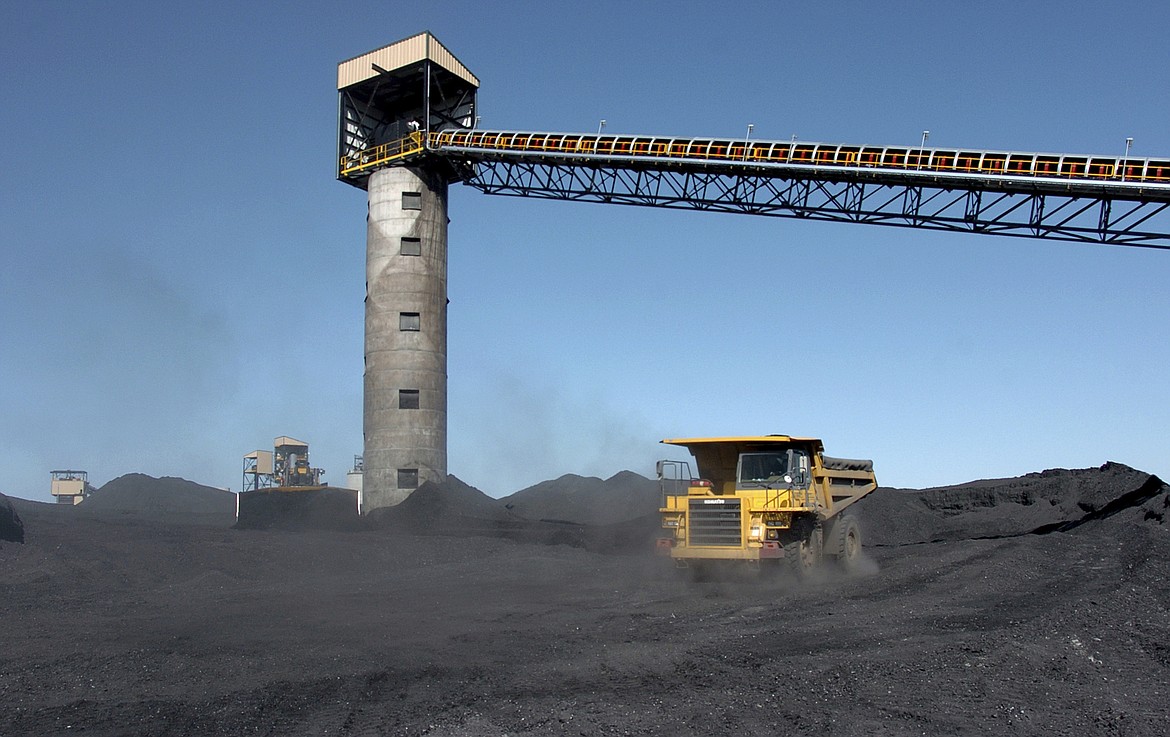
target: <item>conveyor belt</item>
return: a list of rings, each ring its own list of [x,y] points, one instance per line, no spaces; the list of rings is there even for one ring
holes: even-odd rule
[[[864,146],[818,143],[449,129],[424,135],[420,132],[347,157],[341,161],[341,176],[355,178],[418,156],[437,156],[457,164],[466,183],[487,193],[746,213],[1163,248],[1170,248],[1170,158],[1135,158],[942,148]]]

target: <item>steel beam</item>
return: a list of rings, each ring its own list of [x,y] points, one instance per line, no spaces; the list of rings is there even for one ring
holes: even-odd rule
[[[1110,196],[964,189],[912,182],[900,183],[789,176],[773,171],[753,173],[651,168],[644,166],[593,166],[578,162],[558,162],[496,156],[475,161],[467,184],[488,194],[725,212],[846,222],[1164,249],[1170,249],[1170,202],[1117,200]]]

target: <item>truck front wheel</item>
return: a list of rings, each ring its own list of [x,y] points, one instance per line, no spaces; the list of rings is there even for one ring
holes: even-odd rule
[[[814,529],[799,539],[790,542],[784,545],[784,558],[790,570],[798,577],[803,578],[820,562],[822,550],[822,540],[820,532]]]

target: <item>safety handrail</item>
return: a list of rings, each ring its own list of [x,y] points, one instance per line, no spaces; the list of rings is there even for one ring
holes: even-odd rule
[[[918,174],[969,175],[1170,187],[1170,158],[1123,158],[1094,155],[1029,153],[1005,151],[830,144],[809,142],[657,137],[448,129],[428,134],[416,130],[405,137],[344,155],[339,163],[342,176],[356,175],[429,150],[436,152],[509,152],[543,154],[585,159],[596,158],[655,161],[727,162],[742,165],[760,164],[856,171],[868,170]]]
[[[381,167],[393,162],[421,152],[425,150],[423,133],[419,131],[412,131],[408,136],[390,141],[371,148],[355,151],[342,156],[340,160],[340,172],[342,176],[348,176]]]
[[[466,150],[502,150],[590,157],[597,156],[639,159],[723,161],[739,163],[783,164],[841,168],[986,175],[1086,181],[1161,184],[1170,185],[1170,158],[1121,158],[1096,155],[1031,153],[1004,151],[886,146],[865,146],[789,141],[767,141],[494,131],[451,129],[430,134],[430,149],[441,152],[444,148]]]

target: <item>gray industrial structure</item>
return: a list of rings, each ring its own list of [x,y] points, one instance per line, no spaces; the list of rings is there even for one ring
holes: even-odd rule
[[[365,509],[397,503],[425,480],[441,480],[446,474],[446,330],[447,186],[458,181],[489,194],[700,210],[1170,249],[1170,157],[1133,158],[1108,156],[926,147],[926,132],[917,146],[877,146],[751,139],[752,125],[744,137],[704,138],[481,130],[475,126],[478,79],[429,33],[422,33],[339,64],[338,179],[369,192],[364,415]]]
[[[444,481],[447,470],[447,183],[460,177],[445,159],[414,159],[409,166],[387,165],[354,177],[341,175],[344,162],[369,162],[394,143],[400,148],[420,143],[433,131],[473,126],[478,79],[427,32],[340,63],[338,70],[339,109],[338,178],[368,191],[364,394],[363,511],[399,503],[424,481]]]
[[[424,480],[442,481],[446,476],[447,390],[446,314],[447,310],[447,183],[432,173],[414,168],[397,167],[376,170],[368,180],[367,282],[365,335],[363,504],[367,510],[398,503]]]

